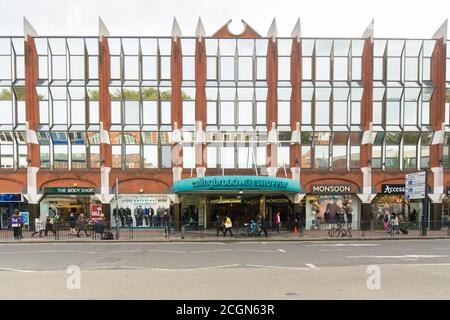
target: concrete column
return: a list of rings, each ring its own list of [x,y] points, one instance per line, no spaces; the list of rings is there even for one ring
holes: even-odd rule
[[[276,176],[278,170],[277,155],[277,144],[278,138],[277,125],[278,121],[277,116],[278,116],[277,109],[277,92],[278,70],[277,34],[276,22],[274,18],[268,33],[269,40],[266,66],[268,90],[266,106],[266,121],[268,132],[267,159],[268,159],[267,168],[269,176]]]

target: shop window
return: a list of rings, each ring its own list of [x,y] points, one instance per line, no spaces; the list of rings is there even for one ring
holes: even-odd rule
[[[40,167],[43,168],[50,168],[50,146],[48,145],[40,145]]]
[[[0,145],[0,162],[1,168],[14,168],[14,149],[13,145]]]
[[[144,167],[145,168],[157,168],[158,166],[158,146],[156,145],[144,145],[143,147]]]
[[[195,168],[195,147],[193,146],[183,146],[183,168],[186,168],[191,169]]]
[[[222,166],[222,168],[227,169],[231,169],[235,168],[235,150],[234,146],[223,146],[225,147],[221,147],[221,159],[220,159]]]
[[[112,148],[112,167],[115,168],[122,168],[122,150],[121,152],[122,146],[118,145],[113,145]]]
[[[161,164],[162,168],[172,168],[172,149],[171,145],[162,145],[161,148]]]
[[[86,168],[86,149],[85,145],[72,145],[72,152],[71,156],[72,160],[72,169],[77,169]]]
[[[101,167],[100,152],[100,146],[96,145],[91,145],[89,148],[89,153],[90,159],[89,157],[90,164],[90,168],[99,168]]]
[[[193,126],[195,123],[195,102],[193,101],[183,101],[183,126]]]
[[[277,152],[278,162],[278,167],[282,168],[285,167],[290,167],[290,148],[289,144],[285,143],[282,143],[278,148]]]
[[[53,165],[54,169],[68,169],[68,146],[66,145],[54,145],[53,148],[54,155],[53,158]]]

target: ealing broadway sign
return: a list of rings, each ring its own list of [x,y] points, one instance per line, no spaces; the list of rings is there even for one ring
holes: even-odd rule
[[[91,194],[95,194],[95,188],[93,187],[47,187],[49,188],[44,188],[44,193],[47,194],[86,194],[84,195]]]
[[[382,187],[382,194],[403,194],[406,192],[406,188],[404,184],[383,184]]]
[[[180,180],[175,182],[173,188],[175,193],[183,192],[225,190],[259,190],[272,191],[295,192],[300,192],[299,182],[291,179],[261,176],[209,176],[211,177],[193,178]]]
[[[351,193],[351,185],[312,185],[312,193],[317,194],[347,194]]]

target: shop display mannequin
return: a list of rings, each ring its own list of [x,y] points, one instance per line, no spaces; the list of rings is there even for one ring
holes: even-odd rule
[[[119,210],[119,216],[121,223],[121,227],[123,228],[125,224],[125,214],[124,210],[125,210],[122,206]]]
[[[144,212],[145,226],[147,226],[148,228],[149,224],[149,215],[150,211],[149,208],[145,207],[147,208],[144,208]]]
[[[133,222],[131,210],[128,206],[124,209],[124,212],[126,224],[128,227],[132,227],[133,226]]]

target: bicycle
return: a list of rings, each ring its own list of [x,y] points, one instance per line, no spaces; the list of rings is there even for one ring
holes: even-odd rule
[[[328,230],[328,234],[330,238],[347,237],[351,238],[352,236],[351,229],[350,227],[345,229],[343,227],[341,223],[338,223],[338,227],[334,227],[334,226],[330,229]]]

